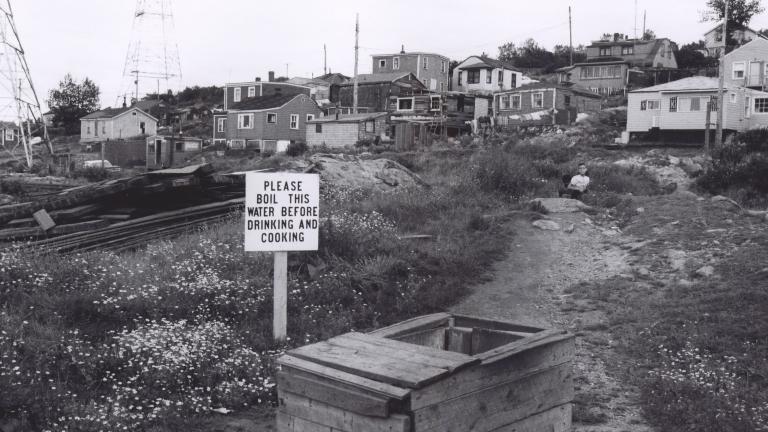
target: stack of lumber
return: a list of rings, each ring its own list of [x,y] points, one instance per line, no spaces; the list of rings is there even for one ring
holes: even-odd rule
[[[175,169],[159,170],[136,176],[116,179],[71,188],[30,201],[0,206],[0,242],[27,241],[29,246],[60,252],[87,251],[97,249],[123,250],[137,247],[151,240],[177,235],[193,227],[226,217],[243,205],[245,186],[244,175],[223,175],[215,173],[210,163]]]
[[[278,414],[278,431],[401,432],[485,432],[540,431],[565,432],[571,429],[572,400],[574,395],[571,367],[574,350],[574,337],[565,331],[536,328],[510,322],[443,313],[416,318],[366,334],[354,332],[292,350],[279,358],[278,391],[280,406]]]

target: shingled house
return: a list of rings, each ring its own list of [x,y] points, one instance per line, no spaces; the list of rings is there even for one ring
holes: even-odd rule
[[[80,142],[84,143],[99,142],[109,140],[125,139],[142,136],[156,135],[158,119],[137,107],[133,107],[107,108],[91,113],[81,118],[81,134]]]
[[[494,115],[499,125],[523,126],[540,125],[568,125],[575,121],[579,113],[594,112],[601,110],[601,96],[579,86],[559,83],[538,82],[494,94]]]
[[[384,112],[388,110],[389,101],[391,96],[409,96],[428,92],[426,88],[418,78],[411,72],[388,72],[390,73],[367,74],[358,74],[358,106],[368,112]],[[342,84],[332,84],[331,89],[331,102],[341,107],[353,107],[353,82]]]

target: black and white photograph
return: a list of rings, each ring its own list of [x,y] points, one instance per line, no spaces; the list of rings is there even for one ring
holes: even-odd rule
[[[0,0],[0,432],[768,432],[768,4],[762,0],[696,0],[386,1],[360,0],[271,2],[239,0]]]

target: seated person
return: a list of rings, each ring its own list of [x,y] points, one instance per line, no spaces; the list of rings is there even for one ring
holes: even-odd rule
[[[580,199],[582,195],[586,190],[590,182],[590,178],[586,175],[587,169],[585,164],[581,163],[578,167],[578,174],[571,177],[567,175],[563,176],[563,183],[565,187],[564,189],[560,189],[559,194],[560,197],[567,196],[574,199]]]

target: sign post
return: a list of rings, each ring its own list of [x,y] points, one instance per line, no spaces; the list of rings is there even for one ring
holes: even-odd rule
[[[276,341],[285,341],[287,333],[287,252],[317,250],[319,234],[319,174],[273,173],[250,173],[246,174],[245,222],[245,251],[274,251],[274,274],[273,333]]]

